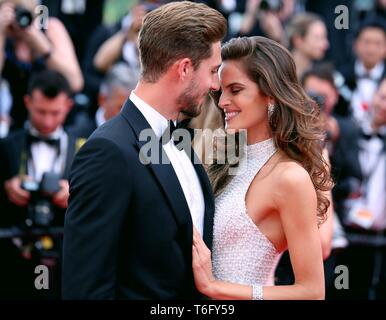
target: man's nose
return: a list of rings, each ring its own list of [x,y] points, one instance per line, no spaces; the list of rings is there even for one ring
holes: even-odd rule
[[[217,74],[214,78],[214,81],[213,79],[211,87],[210,89],[213,91],[218,91],[220,88],[220,81],[218,76]]]

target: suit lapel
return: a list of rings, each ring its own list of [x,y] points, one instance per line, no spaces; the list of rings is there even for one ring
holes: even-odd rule
[[[154,175],[164,192],[164,194],[170,205],[173,210],[173,213],[177,222],[181,226],[187,224],[192,230],[192,221],[189,209],[182,189],[173,167],[170,162],[164,163],[158,161],[158,163],[151,163],[147,165]],[[151,128],[149,124],[141,113],[128,98],[121,112],[121,114],[126,120],[135,132],[137,139],[136,143],[140,154],[141,150],[149,141],[140,141],[139,136],[142,130]],[[168,159],[166,154],[163,149],[162,144],[158,141],[156,146],[160,152],[158,160],[165,159]],[[156,139],[155,132],[152,139]]]
[[[191,149],[192,158],[193,165],[199,178],[201,185],[204,197],[205,206],[204,227],[204,232],[203,239],[206,244],[211,251],[212,247],[213,231],[214,209],[214,201],[212,189],[211,185],[206,172],[203,167],[193,149]]]

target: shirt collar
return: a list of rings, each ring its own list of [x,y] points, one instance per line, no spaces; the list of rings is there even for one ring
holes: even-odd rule
[[[132,91],[130,95],[130,99],[143,115],[155,133],[158,138],[160,138],[168,126],[168,120],[156,110],[140,98]]]
[[[364,122],[362,125],[362,130],[365,134],[370,135],[376,134],[378,133],[383,136],[386,136],[386,125],[384,125],[378,128],[379,129],[375,131],[374,129],[369,122]]]
[[[98,127],[105,123],[106,121],[104,114],[104,109],[101,107],[99,107],[95,115],[95,120],[97,127]]]
[[[368,75],[371,79],[376,80],[380,79],[381,78],[384,71],[385,63],[382,61],[377,64],[369,71],[365,68],[364,64],[361,61],[357,60],[355,64],[355,74],[360,77],[362,77]]]
[[[60,126],[52,133],[47,136],[43,136],[46,138],[51,139],[60,139],[62,136],[64,131],[62,126]],[[37,137],[41,137],[42,136],[38,130],[29,122],[27,127],[30,134]]]

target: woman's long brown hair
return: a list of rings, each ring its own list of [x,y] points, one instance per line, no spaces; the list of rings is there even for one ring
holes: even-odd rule
[[[222,47],[222,61],[232,60],[240,62],[249,78],[256,83],[262,93],[273,98],[276,103],[276,108],[269,120],[274,142],[277,148],[284,152],[289,158],[301,164],[309,174],[317,194],[317,215],[320,224],[325,221],[327,210],[330,204],[328,199],[322,193],[331,189],[333,185],[327,164],[322,156],[324,135],[324,125],[321,120],[319,107],[305,92],[298,81],[295,64],[289,51],[281,45],[274,41],[263,37],[245,37],[232,39]],[[228,173],[229,164],[219,164],[215,162],[208,169],[215,195],[219,194],[229,182],[231,178]]]

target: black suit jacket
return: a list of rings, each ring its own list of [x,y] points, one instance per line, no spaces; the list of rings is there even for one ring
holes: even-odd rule
[[[132,102],[128,99],[120,114],[97,129],[76,156],[70,177],[70,200],[65,222],[64,240],[63,285],[63,299],[190,299],[200,297],[194,285],[192,266],[192,218],[181,187],[171,164],[142,164],[139,157],[139,151],[146,142],[139,141],[139,134],[144,129],[149,129],[150,125]],[[214,204],[210,183],[202,166],[195,163],[195,168],[201,183],[205,202],[204,240],[210,249],[212,244],[212,236]],[[162,146],[157,142],[162,153]]]
[[[353,91],[357,88],[357,84],[358,78],[355,72],[355,66],[356,60],[353,60],[346,64],[343,64],[339,69],[339,70],[344,78],[346,83],[349,88]],[[378,80],[381,81],[385,76],[386,78],[386,66],[380,79]]]
[[[359,182],[363,180],[359,159],[359,140],[361,136],[361,130],[360,128],[351,117],[337,117],[336,118],[338,122],[340,130],[340,136],[336,143],[333,154],[331,156],[332,172],[336,184],[333,190],[336,210],[340,213],[340,209],[341,201],[345,200],[348,195],[353,191],[350,183],[350,179],[353,178]]]
[[[0,139],[0,207],[1,211],[0,218],[0,226],[6,227],[17,224],[23,221],[20,219],[25,219],[26,209],[12,204],[7,199],[4,189],[4,182],[9,179],[17,175],[18,175],[21,164],[22,153],[27,147],[26,141],[27,133],[26,129],[19,129],[3,139]],[[76,150],[76,138],[70,134],[68,134],[68,145],[65,168],[61,179],[68,179],[69,174]],[[60,220],[63,222],[63,216]]]

